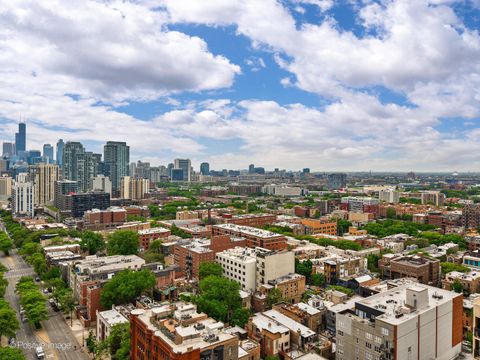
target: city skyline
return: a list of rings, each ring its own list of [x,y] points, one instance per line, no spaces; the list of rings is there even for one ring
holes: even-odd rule
[[[220,1],[199,6],[195,1],[96,2],[80,1],[68,4],[77,8],[74,17],[62,1],[51,12],[51,1],[5,3],[2,17],[5,28],[10,30],[0,48],[5,55],[2,65],[2,98],[0,105],[0,141],[12,141],[19,118],[26,121],[29,127],[27,147],[41,150],[43,143],[55,144],[57,140],[80,141],[91,151],[99,152],[106,141],[125,141],[132,147],[132,159],[164,164],[175,158],[190,158],[194,164],[209,162],[212,168],[243,168],[254,160],[267,168],[299,169],[309,167],[316,171],[395,171],[473,171],[480,169],[478,133],[479,113],[477,88],[480,63],[479,4],[475,1],[356,2],[323,0],[257,1]]]

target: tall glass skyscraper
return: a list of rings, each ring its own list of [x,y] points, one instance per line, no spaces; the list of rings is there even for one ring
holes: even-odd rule
[[[44,161],[50,164],[53,163],[54,159],[54,149],[52,145],[50,144],[44,144],[43,147],[43,155]]]
[[[60,139],[57,141],[56,148],[56,161],[60,168],[62,166],[63,162],[64,143],[62,139]]]
[[[64,147],[62,170],[63,179],[77,182],[79,191],[87,192],[88,191],[90,179],[97,175],[97,169],[98,165],[96,156],[91,152],[85,152],[85,149],[80,142],[67,142]]]
[[[120,189],[121,181],[121,177],[129,175],[129,165],[130,161],[129,154],[129,146],[127,146],[126,142],[122,142],[108,141],[106,145],[104,145],[104,153],[105,175],[109,177],[112,183],[112,192],[117,196]]]
[[[18,131],[15,135],[15,144],[17,156],[19,154],[23,154],[26,150],[26,124],[22,122],[18,124]]]

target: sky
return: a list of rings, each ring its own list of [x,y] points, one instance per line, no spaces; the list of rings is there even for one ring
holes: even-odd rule
[[[166,165],[175,158],[190,157],[195,168],[203,161],[209,162],[212,169],[246,169],[250,163],[267,168],[297,170],[307,167],[318,171],[480,171],[480,0],[190,0],[127,0],[121,1],[63,0],[0,0],[0,141],[13,141],[18,121],[27,121],[27,149],[41,149],[44,143],[55,144],[60,137],[65,141],[81,141],[89,151],[101,152],[105,141],[126,141],[131,147],[131,161],[150,161],[152,165]]]

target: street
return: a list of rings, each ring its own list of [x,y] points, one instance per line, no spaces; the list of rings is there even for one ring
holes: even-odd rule
[[[27,359],[35,359],[35,346],[30,344],[41,343],[45,344],[44,348],[46,359],[66,359],[85,360],[89,358],[75,338],[65,321],[61,312],[55,312],[47,302],[47,307],[49,319],[41,322],[42,328],[37,330],[27,322],[22,323],[20,318],[19,309],[20,305],[18,296],[15,292],[15,283],[23,276],[35,276],[33,269],[28,263],[26,263],[16,250],[12,250],[9,256],[0,256],[1,263],[9,269],[5,276],[9,283],[5,294],[5,298],[16,312],[20,327],[16,334],[15,344],[22,349]],[[1,231],[4,225],[0,223]]]

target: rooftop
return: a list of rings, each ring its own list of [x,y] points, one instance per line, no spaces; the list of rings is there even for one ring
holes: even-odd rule
[[[262,238],[270,238],[282,236],[281,234],[275,233],[267,230],[259,229],[254,227],[238,225],[234,224],[219,224],[213,226],[215,227],[224,229],[238,232],[242,234],[250,235]]]
[[[113,309],[104,311],[98,313],[99,317],[103,318],[108,325],[111,326],[117,324],[129,322],[130,321],[126,318],[116,310]]]
[[[269,310],[263,313],[267,317],[277,321],[282,325],[286,327],[291,331],[296,332],[300,331],[301,337],[310,337],[316,335],[316,332],[312,330],[300,323],[290,318],[275,310]]]

